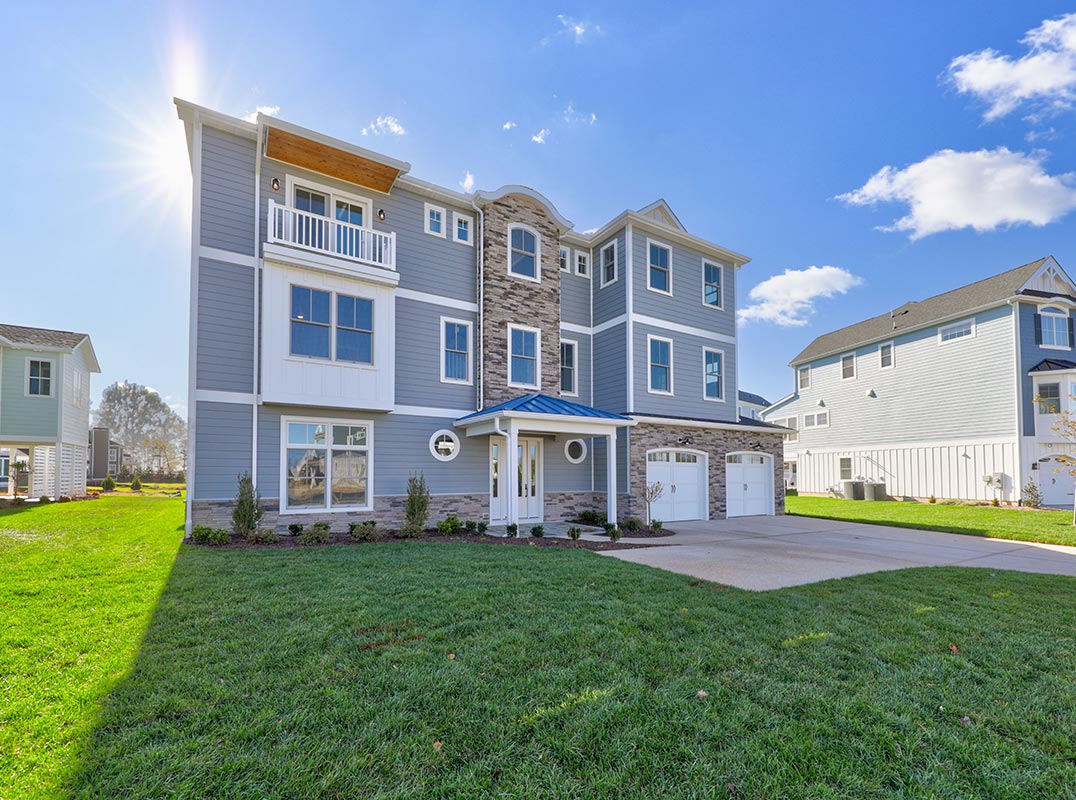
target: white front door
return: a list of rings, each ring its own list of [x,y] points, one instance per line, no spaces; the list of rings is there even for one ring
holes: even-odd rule
[[[1039,481],[1042,505],[1069,508],[1073,507],[1074,497],[1074,480],[1068,469],[1054,458],[1048,458],[1039,462]]]
[[[516,520],[521,523],[539,523],[544,519],[543,470],[542,466],[543,444],[541,439],[519,438],[517,449],[517,465]],[[506,440],[499,437],[490,437],[490,524],[505,524],[509,517],[507,486],[507,476],[505,470]]]
[[[734,453],[726,456],[726,488],[727,494],[726,517],[769,515],[773,514],[773,472],[769,456],[750,453]]]
[[[647,453],[647,485],[660,482],[663,488],[661,496],[651,504],[651,515],[653,519],[664,521],[676,521],[706,519],[707,515],[706,499],[707,485],[705,456],[693,452],[678,450],[660,450]]]

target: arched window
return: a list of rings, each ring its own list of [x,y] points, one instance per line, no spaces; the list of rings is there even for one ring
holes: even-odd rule
[[[509,269],[510,273],[535,282],[540,282],[541,278],[540,249],[540,236],[535,230],[520,224],[508,226]]]
[[[1040,343],[1043,347],[1071,349],[1069,318],[1068,313],[1061,309],[1048,307],[1040,309],[1039,316],[1039,325],[1041,329]]]

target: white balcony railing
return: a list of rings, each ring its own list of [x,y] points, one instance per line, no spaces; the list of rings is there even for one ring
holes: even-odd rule
[[[274,243],[279,243],[391,270],[395,270],[395,232],[385,233],[343,222],[327,217],[268,201],[268,241]]]

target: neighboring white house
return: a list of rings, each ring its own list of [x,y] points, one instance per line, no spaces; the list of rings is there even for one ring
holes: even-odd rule
[[[1073,449],[1052,432],[1062,408],[1074,409],[1072,397],[1076,392],[1076,354],[1073,349],[1073,313],[1076,308],[1076,286],[1051,256],[940,295],[904,304],[878,316],[816,338],[792,360],[794,391],[762,412],[763,420],[796,429],[785,441],[786,482],[806,494],[840,493],[845,479],[884,483],[889,496],[1018,501],[1027,482],[1039,483],[1046,505],[1072,505],[1073,479],[1059,467],[1058,456]]]

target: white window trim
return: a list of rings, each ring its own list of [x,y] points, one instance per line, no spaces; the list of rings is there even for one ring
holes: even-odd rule
[[[802,425],[803,429],[823,428],[828,428],[830,424],[830,413],[828,409],[825,410],[808,414],[804,414],[802,417]],[[817,420],[819,414],[824,414],[826,418],[826,423],[822,424],[818,423]],[[808,419],[812,420],[808,425]]]
[[[561,396],[574,397],[579,397],[579,372],[578,368],[579,352],[579,344],[577,340],[561,337],[560,344],[572,344],[572,354],[573,361],[572,365],[573,379],[573,392],[560,391]],[[560,355],[558,352],[558,360]],[[559,376],[559,368],[558,370],[558,378]]]
[[[561,272],[572,273],[572,263],[573,252],[572,248],[561,245],[558,249],[558,268],[559,266],[559,260],[560,252],[563,251],[565,256],[564,267],[559,269]]]
[[[1048,379],[1043,380],[1035,380],[1033,384],[1034,393],[1033,396],[1033,401],[1036,417],[1045,417],[1054,418],[1059,416],[1059,414],[1048,413],[1040,411],[1040,402],[1041,386],[1049,384],[1058,384],[1059,406],[1064,411],[1064,381],[1057,379],[1054,380]]]
[[[375,358],[375,347],[377,335],[376,318],[377,300],[374,298],[335,289],[322,289],[299,283],[288,283],[287,307],[288,341],[287,354],[283,359],[299,363],[329,363],[339,367],[366,370],[374,370],[379,368]],[[291,324],[294,320],[291,308],[291,291],[293,287],[330,294],[330,319],[328,327],[330,331],[329,356],[325,357],[291,353]],[[370,331],[372,339],[371,346],[371,362],[359,362],[336,358],[338,325],[337,298],[340,295],[351,298],[369,301],[373,307],[371,314],[371,323],[374,327]]]
[[[59,379],[57,373],[57,359],[32,355],[26,357],[25,362],[24,396],[30,398],[39,398],[43,399],[56,397],[56,384]],[[30,394],[30,361],[46,362],[50,364],[49,390],[49,394]]]
[[[1051,307],[1040,307],[1037,312],[1040,318],[1051,317],[1065,319],[1065,339],[1069,339],[1068,329],[1069,321],[1069,317],[1068,313],[1062,310]],[[1043,335],[1043,342],[1038,346],[1042,349],[1059,350],[1070,351],[1072,346],[1057,345],[1053,344],[1045,344]],[[1040,319],[1040,331],[1043,330],[1042,325],[1042,319]]]
[[[884,370],[887,369],[893,369],[896,365],[896,350],[894,341],[889,341],[880,343],[879,348],[879,368]],[[882,363],[882,349],[887,346],[890,347],[891,363],[887,366]]]
[[[703,400],[710,402],[725,402],[725,392],[726,376],[725,371],[726,359],[724,350],[710,347],[703,347]],[[706,392],[706,355],[709,353],[715,353],[720,355],[721,362],[720,385],[720,393],[719,397],[709,397]]]
[[[974,318],[969,318],[954,322],[938,328],[937,336],[939,345],[946,345],[976,337],[976,323]],[[971,332],[967,335],[946,341],[943,337],[946,331],[966,326],[970,325]]]
[[[839,480],[843,481],[848,480],[854,480],[855,471],[854,470],[854,458],[845,456],[847,457],[838,457],[838,470]],[[844,459],[849,461],[849,477],[847,478],[843,477],[843,472],[841,463]]]
[[[702,291],[701,300],[702,304],[707,308],[718,311],[724,310],[725,272],[724,265],[711,259],[702,258],[701,261],[701,287]],[[707,285],[706,276],[706,265],[717,267],[719,276],[719,283],[718,302],[716,305],[706,302],[706,289]]]
[[[294,175],[286,174],[285,181],[286,202],[290,208],[295,208],[295,200],[294,191],[296,187],[310,189],[326,195],[329,206],[327,218],[335,220],[335,203],[337,199],[358,205],[362,205],[364,208],[362,228],[367,229],[372,229],[373,201],[369,198],[336,189],[327,185],[304,179]]]
[[[446,229],[449,223],[449,216],[445,208],[426,202],[424,204],[423,229],[426,234],[444,239],[448,237]],[[441,213],[441,230],[439,233],[432,230],[430,226],[430,211],[436,211]]]
[[[440,316],[440,381],[447,384],[464,385],[473,385],[473,353],[474,349],[473,336],[473,321],[445,316]],[[467,376],[465,380],[447,377],[445,371],[445,358],[446,352],[445,329],[446,322],[466,326],[467,330]]]
[[[619,280],[618,249],[618,241],[616,239],[599,249],[599,289],[614,284]],[[614,276],[611,280],[605,281],[604,256],[605,251],[610,249],[613,251],[613,268]]]
[[[452,211],[452,233],[453,241],[459,243],[474,247],[475,226],[474,223],[474,217],[469,215],[463,214],[457,211]],[[469,238],[465,240],[458,238],[458,220],[465,220],[468,224],[468,230]],[[428,211],[426,220],[428,221]]]
[[[343,513],[374,510],[374,424],[371,420],[341,419],[325,417],[282,416],[280,420],[280,477],[279,481],[280,515],[321,514]],[[323,424],[327,426],[327,443],[326,506],[318,507],[306,506],[292,509],[287,507],[287,452],[289,448],[287,437],[287,427],[289,423]],[[331,462],[331,446],[332,425],[366,426],[367,432],[367,504],[363,506],[332,506],[330,502],[332,469]]]
[[[512,223],[507,226],[506,235],[507,259],[506,270],[510,277],[535,283],[541,283],[542,266],[541,259],[542,244],[540,233],[532,227],[522,223]],[[512,268],[512,232],[517,229],[523,230],[532,234],[535,239],[535,276],[533,277],[514,272]]]
[[[798,415],[795,415],[773,420],[773,422],[783,427],[787,427],[795,432],[791,434],[784,434],[784,441],[789,444],[798,442],[801,427],[800,420]],[[789,426],[789,422],[795,423],[793,426]]]
[[[675,396],[674,369],[674,344],[673,339],[647,334],[647,363],[648,393],[657,395],[670,396]],[[666,391],[654,389],[652,382],[652,366],[651,355],[652,351],[651,346],[651,341],[659,341],[668,343],[669,347],[669,382],[670,390]]]
[[[588,453],[588,448],[585,440],[580,438],[575,438],[567,441],[564,446],[564,454],[567,461],[573,464],[581,464],[586,460]],[[577,459],[573,459],[569,453],[569,446],[574,442],[578,442],[582,448],[582,455]]]
[[[796,370],[796,387],[797,391],[800,391],[811,388],[811,369],[810,364],[806,366],[798,367]],[[807,377],[806,385],[802,385],[800,377],[804,373]]]
[[[856,354],[854,352],[843,354],[840,358],[838,364],[839,364],[840,376],[842,381],[855,380],[858,376],[858,370]],[[850,377],[845,377],[844,372],[844,359],[849,357],[852,359],[853,373]]]
[[[514,388],[540,390],[542,383],[542,368],[541,329],[521,325],[507,324],[507,350],[508,354],[507,369],[507,386]],[[535,376],[536,382],[532,384],[519,383],[512,381],[512,333],[517,330],[534,333],[536,337],[535,342]]]
[[[459,454],[461,447],[461,443],[459,437],[454,431],[447,429],[442,429],[434,432],[431,436],[428,444],[431,455],[438,461],[444,463],[453,461]],[[451,455],[447,456],[443,455],[436,450],[435,445],[436,440],[443,436],[448,436],[455,442],[455,449]]]
[[[646,263],[646,287],[648,291],[664,296],[673,297],[673,250],[671,246],[658,240],[647,238],[646,243],[647,258]],[[650,258],[650,251],[652,245],[667,250],[668,254],[668,291],[657,289],[651,286],[650,280],[652,265]]]
[[[577,249],[575,252],[575,275],[591,278],[591,266],[589,257],[589,253]],[[580,259],[583,259],[586,265],[585,270],[580,270],[579,267]]]

